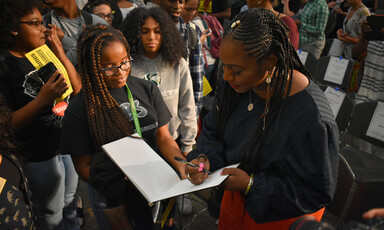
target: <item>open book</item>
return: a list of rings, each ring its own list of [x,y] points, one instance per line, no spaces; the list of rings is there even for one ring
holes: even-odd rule
[[[220,173],[223,170],[218,170],[210,175],[201,185],[194,185],[188,179],[181,180],[177,174],[169,164],[164,160],[142,139],[129,137],[125,137],[116,141],[103,145],[102,148],[107,154],[137,188],[150,203],[192,192],[205,189],[216,186],[226,179],[227,176],[221,176]],[[236,167],[239,165],[237,164],[227,167]]]

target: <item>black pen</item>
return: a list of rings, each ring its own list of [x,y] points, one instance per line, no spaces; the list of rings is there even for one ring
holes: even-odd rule
[[[200,168],[200,166],[198,166],[181,158],[179,157],[174,157],[174,159],[178,161],[183,163],[192,167],[196,167]],[[203,167],[203,172],[205,172],[209,174],[211,174],[211,172],[204,168]]]

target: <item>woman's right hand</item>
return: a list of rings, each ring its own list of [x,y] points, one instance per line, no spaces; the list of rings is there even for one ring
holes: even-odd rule
[[[60,70],[56,70],[56,71],[42,87],[36,99],[40,100],[41,102],[47,106],[48,106],[52,105],[54,100],[58,97],[62,95],[69,87],[69,86],[66,82],[65,78],[63,76],[60,72]]]
[[[345,37],[343,29],[338,29],[337,32],[337,37],[339,40],[343,40],[344,35]]]
[[[204,40],[205,41],[207,37],[212,35],[211,29],[209,28],[203,31],[200,39],[202,44],[203,42],[204,44]]]
[[[204,172],[202,168],[209,170],[210,168],[210,164],[208,159],[204,154],[200,154],[197,158],[192,160],[191,163],[192,163],[201,167],[192,167],[188,165],[186,165],[186,172],[188,180],[193,184],[197,184],[196,185],[203,183],[206,178],[208,177],[208,173]]]

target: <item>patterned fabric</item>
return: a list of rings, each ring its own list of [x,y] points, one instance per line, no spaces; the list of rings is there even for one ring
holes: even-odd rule
[[[366,17],[370,15],[370,12],[368,8],[363,4],[360,5],[360,6],[355,12],[349,20],[347,20],[348,15],[344,20],[343,25],[343,27],[344,33],[351,37],[355,38],[359,38],[359,37],[361,33],[361,27],[362,23],[366,20]],[[345,43],[344,50],[343,49],[344,57],[350,59],[352,58],[352,51],[354,44],[355,43]],[[349,8],[348,13],[349,14],[351,10],[351,8]]]
[[[359,103],[371,101],[380,101],[384,102],[384,41],[369,41],[367,48],[367,54],[365,60],[364,72],[361,84],[358,92],[356,96],[356,103]]]
[[[187,53],[187,57],[186,59],[189,64],[189,67],[192,79],[193,85],[195,104],[196,108],[196,112],[197,118],[200,113],[203,106],[203,81],[204,67],[202,47],[200,39],[201,33],[197,26],[196,29],[198,32],[198,42],[195,48],[195,52],[192,60],[189,60],[188,41],[188,35],[187,28],[188,24],[184,23],[184,22],[180,17],[177,26],[184,41]]]
[[[364,21],[365,21],[366,17],[370,15],[370,12],[368,8],[363,4],[360,5],[360,6],[355,12],[349,20],[348,21],[346,16],[343,23],[343,29],[345,33],[349,36],[356,38],[361,34],[361,26]],[[351,8],[349,8],[348,13],[349,14],[351,10]]]
[[[8,159],[15,168],[19,170],[22,182],[19,187],[16,187],[10,183],[5,182],[4,186],[0,192],[0,223],[1,229],[37,229],[35,216],[33,214],[33,205],[31,199],[31,195],[27,179],[24,174],[20,164],[16,157],[13,155],[9,155],[2,153],[3,160]],[[0,178],[4,180],[8,179],[0,177]]]
[[[328,20],[329,12],[328,6],[324,0],[309,0],[305,6],[303,10],[301,15],[300,38],[300,43],[305,44],[311,42],[325,39],[325,35],[324,31]]]

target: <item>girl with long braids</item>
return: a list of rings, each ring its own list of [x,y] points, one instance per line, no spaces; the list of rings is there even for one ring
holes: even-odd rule
[[[192,81],[188,65],[183,57],[185,51],[182,39],[179,32],[176,28],[167,14],[161,9],[157,7],[147,8],[142,7],[133,10],[127,17],[123,24],[121,29],[131,48],[131,54],[134,59],[132,69],[132,75],[147,80],[154,82],[159,88],[165,102],[172,115],[169,125],[170,133],[175,140],[179,138],[181,151],[185,155],[192,150],[192,146],[194,145],[197,132],[197,124]]]
[[[158,151],[182,177],[185,177],[185,165],[173,159],[177,156],[184,158],[169,132],[167,124],[171,117],[157,86],[151,82],[130,76],[130,71],[132,60],[129,47],[121,32],[101,24],[87,28],[81,36],[78,44],[79,70],[82,79],[83,89],[72,101],[66,112],[62,133],[62,151],[72,156],[76,170],[81,178],[86,181],[106,199],[106,204],[102,207],[110,225],[105,228],[124,229],[131,227],[135,229],[155,229],[150,208],[147,202],[136,188],[124,179],[124,175],[120,170],[106,155],[101,149],[102,145],[136,133],[141,134],[142,138],[154,149]],[[101,222],[103,217],[95,213],[96,218]]]
[[[237,162],[241,163],[238,168],[226,168],[221,173],[229,176],[223,183],[225,191],[221,206],[218,229],[287,229],[298,218],[304,215],[311,215],[320,220],[326,206],[331,200],[335,191],[338,168],[338,130],[327,99],[317,85],[312,82],[310,75],[299,59],[289,39],[286,25],[270,11],[262,8],[253,8],[239,14],[234,19],[230,30],[221,43],[220,56],[223,63],[223,81],[219,86],[216,106],[204,121],[202,133],[198,140],[196,149],[189,153],[187,159],[197,164],[204,163],[206,168],[212,171]],[[187,177],[195,184],[202,183],[207,175],[187,166]]]

